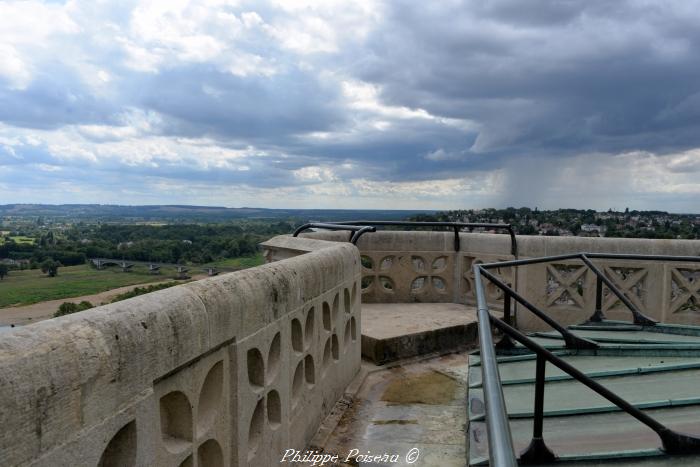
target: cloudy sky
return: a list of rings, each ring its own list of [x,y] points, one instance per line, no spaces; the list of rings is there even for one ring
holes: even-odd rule
[[[347,208],[459,208],[515,206],[660,209],[678,212],[700,212],[700,1],[505,0],[479,1],[270,0],[44,1],[0,1],[0,202],[229,205],[233,206]]]

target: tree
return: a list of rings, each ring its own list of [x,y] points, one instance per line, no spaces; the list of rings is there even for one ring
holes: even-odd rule
[[[8,275],[9,270],[8,266],[4,264],[0,264],[0,280],[3,280],[6,275]]]
[[[50,277],[55,277],[58,273],[58,269],[62,264],[52,259],[47,259],[41,263],[41,268],[42,272],[46,274]]]
[[[92,303],[88,301],[82,301],[77,304],[73,302],[65,302],[60,305],[57,312],[54,313],[54,317],[58,317],[89,309],[95,307]]]

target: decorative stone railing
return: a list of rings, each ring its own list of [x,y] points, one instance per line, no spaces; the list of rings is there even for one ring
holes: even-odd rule
[[[287,260],[176,287],[72,315],[15,329],[0,336],[0,466],[165,466],[224,467],[277,465],[285,448],[303,449],[357,372],[360,364],[360,257],[354,245],[295,238],[295,253]]]
[[[454,238],[452,232],[383,231],[364,235],[358,243],[362,258],[362,302],[447,302],[475,304],[472,266],[477,263],[512,259],[509,236],[505,235],[461,233],[460,238],[460,251],[454,251]],[[613,282],[624,291],[642,312],[662,322],[700,324],[700,262],[692,263],[595,260]],[[498,270],[498,275],[528,299],[563,324],[581,323],[593,314],[595,302],[595,277],[579,261],[521,266],[516,277],[511,267]],[[546,256],[582,252],[700,256],[700,240],[668,240],[517,236],[519,258]],[[616,297],[605,288],[603,310],[608,318],[630,320],[630,315]],[[545,325],[525,310],[516,314],[518,326],[526,330],[546,329]],[[347,242],[347,232],[315,232],[302,235],[306,238],[315,238]],[[486,291],[490,305],[497,309],[501,306],[502,292],[487,280]],[[267,248],[268,255],[283,257],[294,252],[281,245]]]

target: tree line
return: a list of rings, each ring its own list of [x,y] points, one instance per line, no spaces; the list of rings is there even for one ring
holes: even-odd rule
[[[0,258],[9,258],[15,260],[27,260],[30,268],[49,267],[51,261],[64,266],[83,264],[90,258],[100,257],[139,261],[148,261],[181,264],[202,264],[222,259],[233,258],[255,254],[259,243],[275,235],[292,232],[292,222],[246,221],[226,224],[173,224],[163,225],[109,224],[93,225],[77,224],[64,229],[39,232],[21,232],[25,235],[34,235],[35,243],[17,243],[6,237],[0,248]]]

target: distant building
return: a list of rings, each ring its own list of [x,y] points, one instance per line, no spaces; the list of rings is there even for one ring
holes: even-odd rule
[[[584,232],[591,233],[596,232],[600,234],[604,234],[607,230],[607,227],[603,225],[601,226],[594,224],[582,224],[581,227],[581,231]]]

